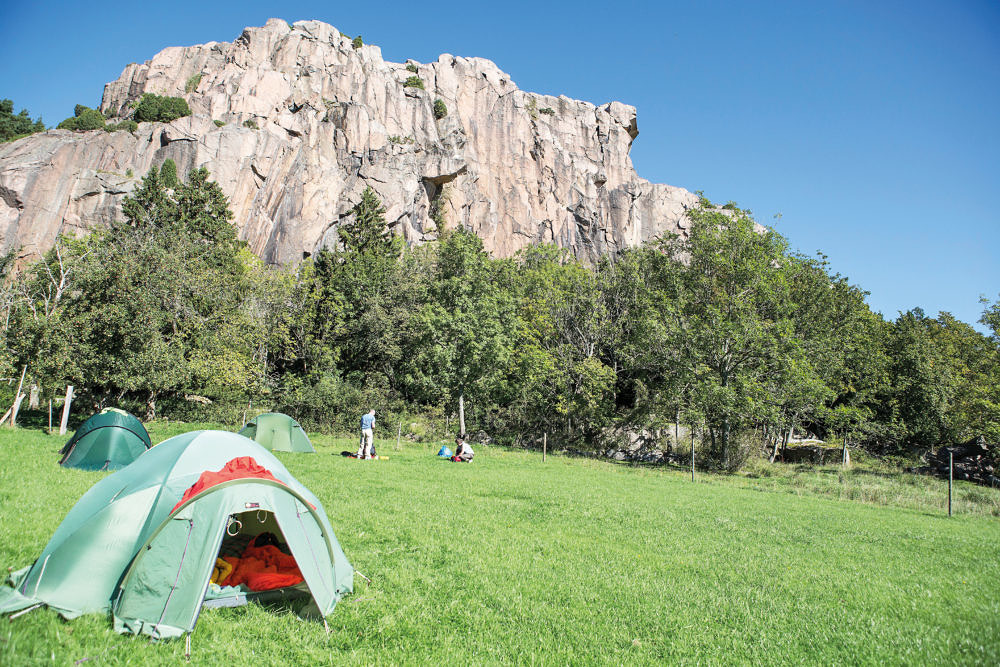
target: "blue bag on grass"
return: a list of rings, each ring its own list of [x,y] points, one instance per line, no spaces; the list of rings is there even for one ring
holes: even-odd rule
[[[450,458],[453,456],[453,452],[446,446],[442,446],[437,455],[438,457],[445,458]]]

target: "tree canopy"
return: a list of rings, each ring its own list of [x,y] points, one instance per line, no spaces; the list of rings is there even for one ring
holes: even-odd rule
[[[357,414],[368,409],[445,418],[465,406],[467,428],[511,443],[534,444],[544,434],[570,448],[599,448],[609,427],[658,430],[679,420],[703,433],[702,461],[732,470],[792,428],[849,439],[878,452],[918,452],[937,444],[977,437],[1000,438],[1000,302],[983,301],[985,334],[943,312],[933,318],[916,308],[889,322],[869,309],[864,290],[834,272],[823,255],[808,257],[790,251],[785,239],[733,204],[719,209],[706,200],[691,213],[684,234],[668,235],[588,265],[553,245],[535,245],[508,259],[492,258],[472,231],[441,224],[438,240],[409,248],[385,217],[385,207],[375,191],[367,187],[348,214],[330,222],[327,245],[295,267],[266,267],[240,243],[225,196],[203,168],[182,175],[170,160],[152,168],[123,202],[121,219],[82,238],[67,238],[4,283],[3,367],[29,365],[31,378],[52,396],[69,382],[97,406],[121,402],[147,414],[184,414],[188,394],[210,398],[218,414],[238,414],[250,401],[292,411],[311,428],[350,429]]]

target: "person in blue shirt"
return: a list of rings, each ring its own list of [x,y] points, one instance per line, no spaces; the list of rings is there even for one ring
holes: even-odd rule
[[[375,414],[375,410],[371,409],[368,413],[362,415],[360,422],[360,440],[359,449],[357,455],[357,459],[370,459],[374,457],[373,434],[373,428],[376,421]]]

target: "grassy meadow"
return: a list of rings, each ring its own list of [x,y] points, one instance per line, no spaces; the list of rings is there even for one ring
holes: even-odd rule
[[[439,445],[376,441],[387,461],[362,462],[338,456],[355,441],[316,435],[317,455],[277,454],[293,474],[320,498],[349,560],[372,584],[356,576],[356,592],[343,600],[329,619],[329,635],[320,623],[300,621],[286,606],[204,610],[192,637],[192,664],[311,664],[661,664],[665,663],[1000,664],[1000,492],[959,483],[954,518],[945,516],[945,486],[937,480],[884,473],[873,467],[752,466],[743,476],[702,475],[692,484],[688,472],[552,455],[543,465],[540,454],[478,445],[474,464],[458,465],[434,457]],[[0,430],[0,566],[17,568],[32,563],[72,505],[103,474],[59,469],[56,452],[66,439],[32,429]],[[0,619],[0,665],[60,664],[175,664],[184,660],[184,641],[156,643],[115,634],[107,617],[92,614],[68,623],[44,608],[10,621]],[[197,426],[156,423],[150,428],[154,443]]]

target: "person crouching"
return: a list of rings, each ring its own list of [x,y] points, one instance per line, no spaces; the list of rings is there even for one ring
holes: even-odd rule
[[[455,443],[456,447],[455,454],[452,458],[453,461],[458,462],[471,462],[474,456],[474,452],[469,444],[466,443],[464,439],[464,434],[456,438]]]

